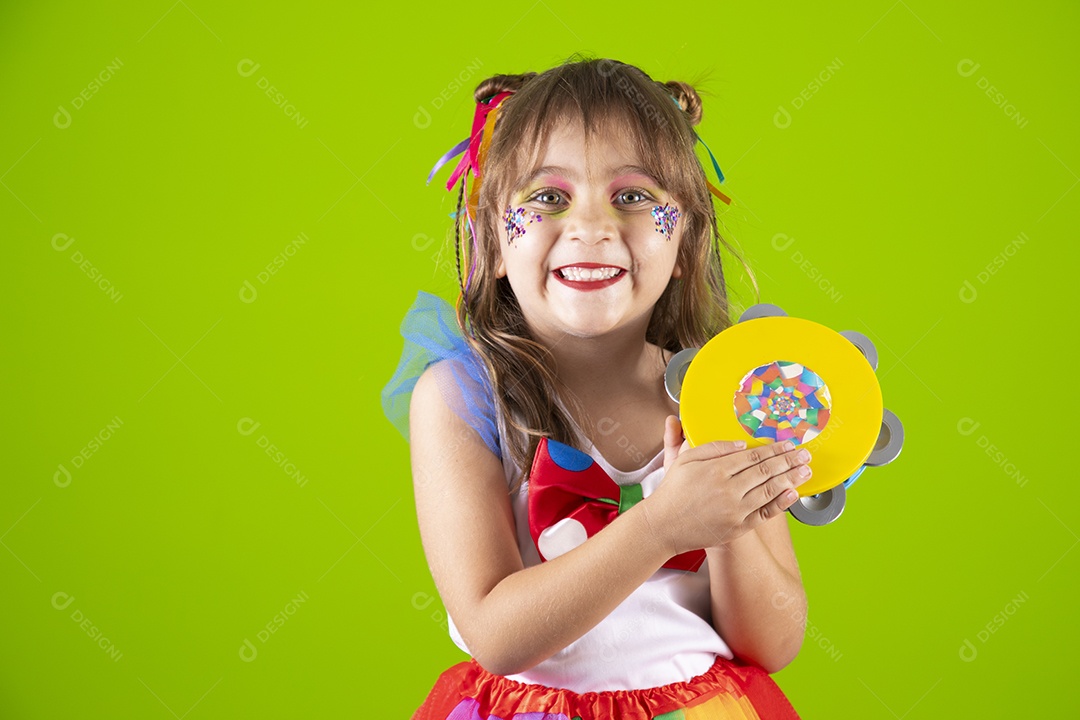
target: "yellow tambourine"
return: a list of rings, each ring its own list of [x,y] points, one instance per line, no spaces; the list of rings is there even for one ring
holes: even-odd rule
[[[679,403],[684,434],[691,447],[717,440],[745,439],[750,447],[789,440],[810,450],[812,478],[798,488],[801,497],[788,511],[806,524],[821,525],[834,521],[844,509],[847,488],[866,467],[889,463],[899,454],[904,435],[897,417],[884,408],[876,373],[877,353],[869,339],[854,331],[837,332],[816,322],[789,316],[775,305],[755,305],[746,311],[738,322],[711,339],[702,349],[685,349],[670,360],[666,381],[669,394]]]

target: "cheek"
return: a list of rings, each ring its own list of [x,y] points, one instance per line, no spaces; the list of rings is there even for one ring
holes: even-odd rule
[[[655,231],[665,238],[669,242],[673,236],[679,220],[681,216],[679,209],[675,206],[668,204],[661,206],[655,206],[651,213],[655,223]]]
[[[531,213],[522,207],[515,208],[511,206],[507,206],[503,216],[503,221],[507,236],[508,245],[512,245],[514,241],[524,235],[526,226],[534,222],[538,223],[542,221],[542,216],[536,213]]]

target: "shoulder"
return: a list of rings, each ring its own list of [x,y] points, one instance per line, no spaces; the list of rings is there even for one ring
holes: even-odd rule
[[[428,417],[438,417],[442,430],[451,431],[461,440],[471,432],[496,458],[502,456],[495,397],[485,365],[477,356],[464,354],[443,359],[429,365],[417,379],[410,402],[410,442],[415,437],[412,417],[416,412]]]
[[[417,379],[410,401],[410,436],[414,442],[432,436],[443,437],[463,434],[470,429],[467,419],[460,416],[460,401],[464,393],[458,379],[463,371],[459,360],[445,359],[429,365]]]
[[[444,471],[455,465],[469,464],[476,469],[501,469],[501,457],[497,447],[491,447],[491,438],[485,436],[484,423],[475,420],[459,406],[455,380],[450,375],[452,368],[448,361],[442,361],[427,368],[418,378],[410,402],[409,422],[410,428],[410,453],[415,483],[421,482],[428,476],[448,477]]]

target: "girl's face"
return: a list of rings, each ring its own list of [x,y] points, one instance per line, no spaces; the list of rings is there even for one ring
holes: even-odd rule
[[[602,335],[632,325],[646,327],[653,308],[671,278],[682,276],[676,260],[684,223],[675,200],[646,173],[635,153],[618,132],[597,132],[587,154],[581,122],[560,124],[551,134],[537,174],[512,194],[508,205],[501,210],[500,257],[495,276],[507,277],[532,332],[553,342],[566,333],[583,337]]]

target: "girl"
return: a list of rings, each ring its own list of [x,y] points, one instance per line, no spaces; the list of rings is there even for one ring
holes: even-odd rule
[[[414,488],[423,549],[448,614],[451,637],[471,658],[443,672],[413,720],[798,718],[770,675],[793,661],[803,641],[806,599],[784,514],[804,478],[808,456],[781,443],[745,450],[746,442],[720,441],[691,448],[683,441],[677,406],[664,390],[665,367],[674,352],[703,344],[730,324],[711,189],[694,152],[701,100],[688,83],[654,81],[638,68],[610,60],[573,60],[546,72],[495,76],[478,85],[472,136],[440,161],[466,151],[447,188],[461,178],[458,200],[458,274],[461,290],[455,312],[443,301],[422,292],[401,327],[407,344],[396,374],[383,392],[384,410],[410,440]]]

